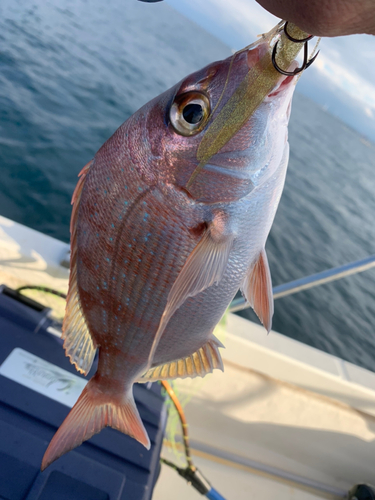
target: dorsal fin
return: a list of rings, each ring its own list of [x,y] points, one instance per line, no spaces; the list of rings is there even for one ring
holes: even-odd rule
[[[251,306],[268,332],[271,330],[272,322],[272,318],[274,310],[272,284],[268,261],[265,249],[263,249],[260,253],[256,262],[249,270],[241,287],[241,290],[245,298]]]
[[[211,339],[199,349],[190,356],[154,367],[148,370],[138,381],[142,382],[180,378],[193,378],[200,375],[202,377],[216,369],[224,370],[220,353],[218,349],[220,347],[224,347],[218,339],[212,335]]]
[[[89,372],[95,355],[96,348],[88,328],[81,308],[77,283],[77,229],[78,209],[84,181],[92,162],[91,160],[82,170],[79,175],[79,180],[73,194],[72,201],[73,206],[70,226],[71,238],[70,273],[69,282],[69,288],[63,325],[63,331],[64,347],[66,354],[79,372],[86,374]]]

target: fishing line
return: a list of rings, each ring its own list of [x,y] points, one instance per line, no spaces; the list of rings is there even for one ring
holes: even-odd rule
[[[188,427],[187,421],[181,404],[174,391],[170,384],[166,381],[162,380],[161,383],[167,393],[173,404],[178,414],[181,424],[182,429],[186,460],[189,467],[196,469],[195,468],[191,458],[191,455],[189,442]]]
[[[187,421],[181,405],[171,385],[166,381],[160,381],[172,402],[178,414],[181,423],[187,467],[181,468],[174,463],[166,459],[161,457],[160,461],[173,469],[203,495],[204,495],[211,500],[225,500],[211,485],[207,479],[203,475],[194,464],[191,458]]]

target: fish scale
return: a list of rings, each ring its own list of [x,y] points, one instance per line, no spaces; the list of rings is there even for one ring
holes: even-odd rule
[[[51,442],[43,459],[42,468],[108,425],[133,437],[148,448],[150,443],[134,402],[132,388],[134,382],[180,377],[196,377],[223,368],[219,349],[223,346],[212,333],[237,290],[241,289],[267,329],[271,328],[273,310],[272,287],[265,246],[283,188],[288,160],[287,125],[295,78],[282,76],[274,68],[271,61],[272,44],[279,35],[278,26],[254,44],[224,60],[213,63],[191,75],[148,103],[127,120],[99,150],[92,161],[82,171],[74,194],[71,227],[71,270],[66,312],[63,326],[64,348],[72,363],[83,373],[88,373],[94,358],[95,350],[99,349],[98,368]],[[187,123],[183,111],[190,102],[201,107],[201,119],[196,123]],[[292,62],[292,50],[283,61]],[[288,40],[283,40],[279,47],[288,48]]]
[[[165,213],[165,207],[152,196],[152,191],[148,191],[146,195],[140,197],[128,208],[122,223],[123,229],[117,232],[115,244],[116,252],[110,252],[110,262],[106,261],[108,253],[108,245],[100,246],[96,253],[101,265],[98,271],[102,281],[108,284],[102,308],[114,312],[121,302],[122,308],[117,320],[126,336],[122,340],[124,349],[132,349],[134,337],[138,337],[137,342],[141,343],[143,338],[139,330],[145,332],[146,336],[151,326],[156,326],[166,303],[169,283],[175,280],[179,270],[178,263],[181,257],[179,247],[188,247],[187,253],[192,250],[194,243],[189,232],[181,233],[184,228],[182,223],[175,220]],[[102,333],[97,326],[96,315],[92,320],[90,310],[83,310],[96,344],[102,345],[105,340]],[[87,273],[79,282],[87,294],[94,295],[97,285],[96,275]],[[149,267],[152,256],[153,278],[159,285],[148,292],[145,288],[147,273],[144,268]],[[144,210],[137,210],[138,205],[143,208],[144,196],[146,196],[148,209],[159,215],[157,221],[150,222],[144,219]],[[91,179],[88,175],[82,195],[81,202],[85,203],[85,196],[90,196]],[[85,235],[78,236],[78,246],[85,248],[85,241],[91,239],[88,227]],[[131,289],[130,303],[126,303],[129,297],[125,294],[119,295],[116,288]],[[111,227],[111,219],[117,215],[116,211],[107,222],[107,228]],[[141,242],[145,233],[150,235],[147,242]],[[124,268],[129,279],[123,278],[121,272]],[[108,239],[107,232],[103,232],[102,241]],[[117,276],[116,283],[112,283],[112,274]],[[94,232],[98,229],[96,223],[90,232]],[[148,252],[154,247],[154,256]],[[175,233],[179,234],[179,238],[171,237]],[[124,260],[128,260],[128,266],[123,265]],[[144,346],[147,353],[147,341]],[[90,257],[83,255],[84,260]],[[164,265],[168,260],[168,266]]]

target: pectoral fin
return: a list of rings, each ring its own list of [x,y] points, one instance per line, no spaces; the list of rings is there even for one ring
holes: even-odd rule
[[[245,278],[241,288],[242,293],[253,309],[268,332],[271,330],[272,322],[272,318],[274,310],[272,284],[268,261],[265,249],[263,249],[260,253],[258,258],[254,265],[250,268],[248,273]]]
[[[218,348],[223,346],[219,340],[212,335],[212,338],[203,346],[191,355],[184,358],[160,365],[159,365],[148,370],[141,378],[138,382],[146,382],[150,381],[163,380],[201,376],[202,377],[216,369],[224,370],[220,353]]]
[[[171,289],[168,296],[166,307],[160,321],[158,328],[149,357],[149,368],[151,365],[156,348],[163,333],[170,319],[175,312],[185,301],[189,297],[194,296],[221,280],[224,274],[227,264],[234,237],[233,234],[225,235],[220,234],[220,222],[217,224],[213,223],[207,230],[200,241],[187,260]]]

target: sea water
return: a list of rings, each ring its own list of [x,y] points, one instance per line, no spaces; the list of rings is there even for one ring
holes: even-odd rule
[[[140,106],[190,73],[208,63],[231,55],[230,49],[164,3],[146,4],[131,0],[0,0],[0,214],[65,241],[69,240],[70,199],[80,171],[106,139]],[[295,94],[290,125],[291,154],[285,189],[267,245],[273,281],[276,285],[371,255],[374,251],[375,229],[375,146],[305,97]],[[274,329],[301,341],[373,370],[375,366],[375,320],[374,287],[375,269],[349,278],[275,301]],[[253,312],[243,311],[244,316],[254,319]]]

